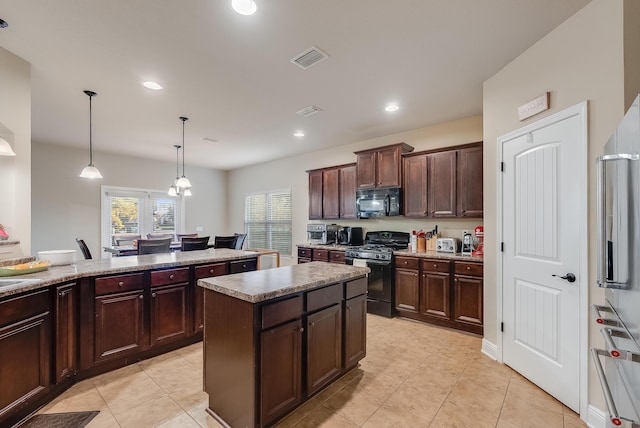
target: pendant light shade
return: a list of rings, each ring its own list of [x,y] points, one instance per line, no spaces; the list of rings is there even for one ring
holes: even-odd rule
[[[92,158],[92,97],[97,95],[95,92],[87,90],[83,91],[89,98],[89,111],[90,115],[89,126],[89,133],[90,155],[90,160],[89,165],[82,170],[80,177],[85,178],[93,179],[98,178],[103,178],[99,170],[93,165]]]
[[[8,141],[0,137],[0,156],[15,156],[15,153],[11,147],[11,146]]]
[[[178,117],[182,122],[182,146],[183,150],[182,155],[182,176],[177,179],[176,186],[183,189],[192,187],[191,183],[185,175],[185,166],[184,162],[185,154],[185,136],[184,138],[185,122],[189,119],[186,117]]]

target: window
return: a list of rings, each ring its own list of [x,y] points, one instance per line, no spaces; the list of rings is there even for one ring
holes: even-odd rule
[[[148,233],[161,234],[170,234],[181,233],[183,229],[183,206],[181,197],[172,197],[161,191],[102,186],[102,246],[116,245],[118,240],[130,241],[137,238],[137,234],[145,240]]]
[[[292,241],[292,226],[291,189],[275,191],[266,193],[249,195],[245,196],[245,231],[248,248],[257,248],[277,250],[283,255],[291,255]]]

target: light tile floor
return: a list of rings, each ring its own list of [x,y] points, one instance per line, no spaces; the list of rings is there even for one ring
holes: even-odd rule
[[[480,353],[481,341],[479,337],[398,318],[389,319],[369,314],[367,356],[360,365],[279,423],[279,428],[334,427],[422,427],[573,428],[586,426],[575,413],[506,366],[499,364]],[[93,427],[221,427],[206,411],[208,397],[202,390],[202,347],[200,343],[80,382],[42,409],[41,413],[100,410],[100,414],[87,426]]]

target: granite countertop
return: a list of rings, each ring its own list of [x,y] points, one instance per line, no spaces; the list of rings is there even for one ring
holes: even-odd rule
[[[204,288],[218,292],[247,302],[256,303],[283,296],[308,290],[322,286],[363,276],[370,272],[370,268],[316,261],[307,263],[264,270],[200,279],[197,284]]]
[[[444,259],[451,260],[470,261],[483,263],[483,257],[475,257],[467,255],[463,255],[460,253],[447,253],[431,251],[424,251],[414,252],[410,250],[398,250],[393,253],[396,256],[403,256],[410,257],[427,258]]]
[[[72,265],[52,266],[48,270],[29,274],[0,277],[0,298],[10,295],[41,288],[54,284],[81,278],[108,274],[127,273],[152,269],[186,266],[197,264],[245,259],[252,256],[258,256],[257,252],[226,249],[222,248],[218,249],[212,249],[183,252],[176,252],[136,256],[119,257],[91,260],[81,260]],[[13,285],[5,285],[1,283],[15,280],[23,282]]]

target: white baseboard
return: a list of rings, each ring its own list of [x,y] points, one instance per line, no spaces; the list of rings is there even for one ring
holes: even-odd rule
[[[498,355],[497,350],[497,345],[494,344],[483,338],[482,341],[482,345],[481,352],[494,360],[498,360],[497,355]]]
[[[591,428],[607,428],[607,417],[606,413],[591,405],[589,405],[588,410],[586,424]]]

